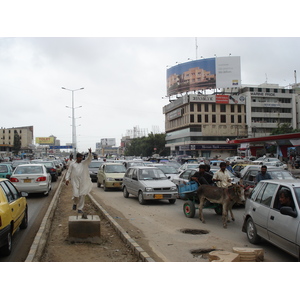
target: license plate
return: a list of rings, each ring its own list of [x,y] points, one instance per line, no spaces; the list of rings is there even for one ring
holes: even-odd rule
[[[31,183],[31,179],[24,179],[24,183]]]
[[[155,194],[154,197],[154,199],[163,199],[163,195],[161,194]]]
[[[119,187],[121,186],[121,183],[115,183],[112,185]]]

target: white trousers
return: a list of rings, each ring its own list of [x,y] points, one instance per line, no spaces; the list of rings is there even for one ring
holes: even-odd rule
[[[85,202],[85,195],[84,195],[77,197],[73,197],[73,203],[77,205],[77,210],[82,210],[84,206]]]

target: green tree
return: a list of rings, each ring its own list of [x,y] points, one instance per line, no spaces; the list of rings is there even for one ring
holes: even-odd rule
[[[19,155],[18,154],[21,148],[21,140],[19,135],[17,131],[18,130],[14,130],[14,142],[13,147],[12,149],[15,155]]]
[[[153,134],[152,132],[147,136],[149,137],[144,137],[132,139],[132,140],[129,147],[127,147],[125,151],[125,155],[132,156],[137,156],[148,157],[157,154],[161,156],[164,156],[169,155],[169,149],[165,148],[165,139],[166,135],[164,134]]]
[[[284,134],[300,132],[300,130],[298,129],[293,129],[292,125],[288,123],[284,123],[282,124],[278,123],[278,127],[275,129],[273,129],[270,135],[275,135]]]

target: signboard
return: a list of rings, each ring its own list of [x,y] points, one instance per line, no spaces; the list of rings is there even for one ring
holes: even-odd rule
[[[116,145],[116,141],[115,138],[103,138],[105,139],[101,139],[101,145],[102,147],[109,146],[114,146]]]
[[[70,149],[74,148],[70,145],[66,146],[52,146],[48,147],[51,149]]]
[[[35,141],[36,141],[37,144],[45,144],[49,145],[50,144],[54,144],[55,140],[54,142],[54,137],[36,137]]]
[[[169,96],[191,91],[220,88],[230,88],[237,87],[241,85],[240,57],[234,56],[229,56],[227,57],[221,57],[204,59],[191,61],[173,66],[167,70],[167,95]]]
[[[189,97],[190,102],[207,103],[229,104],[245,104],[246,100],[246,97],[243,95],[224,95],[220,94],[212,95],[200,95],[190,94]]]

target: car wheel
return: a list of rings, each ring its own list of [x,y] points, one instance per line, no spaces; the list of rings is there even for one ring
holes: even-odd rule
[[[143,193],[140,191],[138,195],[138,200],[141,205],[144,205],[146,203],[143,197]]]
[[[6,244],[2,247],[0,249],[0,254],[4,256],[6,256],[10,255],[10,254],[12,250],[12,236],[10,228],[6,238]]]
[[[260,238],[257,234],[256,226],[255,225],[252,219],[253,218],[249,218],[246,223],[246,229],[247,237],[250,243],[255,244],[259,243],[260,239]]]
[[[191,218],[193,218],[195,215],[195,210],[196,210],[195,206],[193,202],[189,200],[190,201],[185,202],[183,206],[183,210],[186,217]]]
[[[130,197],[129,196],[129,194],[125,185],[123,188],[123,196],[126,198]]]
[[[176,199],[169,199],[169,203],[172,204],[174,204],[176,201]]]
[[[20,229],[26,229],[28,225],[28,209],[26,208],[24,216],[22,221],[20,225]]]

